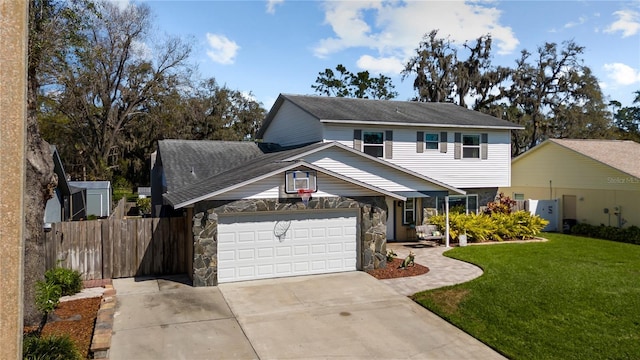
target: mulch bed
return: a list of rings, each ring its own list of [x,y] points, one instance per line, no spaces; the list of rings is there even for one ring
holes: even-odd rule
[[[385,268],[381,268],[368,271],[366,272],[377,279],[388,279],[421,275],[427,273],[429,270],[429,268],[419,264],[416,264],[406,269],[399,268],[404,260],[404,258],[394,258],[392,262],[387,262],[387,266]]]
[[[50,314],[40,336],[61,335],[68,335],[74,343],[84,358],[89,358],[89,350],[91,343],[96,317],[101,301],[101,297],[96,297],[92,298],[80,299],[61,302],[51,315]],[[31,332],[37,330],[37,327],[25,327],[25,333]]]

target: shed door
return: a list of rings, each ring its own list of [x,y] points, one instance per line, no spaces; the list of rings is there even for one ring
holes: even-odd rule
[[[330,211],[273,213],[269,212],[245,214],[220,215],[218,221],[218,282],[222,283],[247,280],[338,272],[356,270],[357,258],[357,244],[356,240],[357,228],[356,212],[352,210]]]

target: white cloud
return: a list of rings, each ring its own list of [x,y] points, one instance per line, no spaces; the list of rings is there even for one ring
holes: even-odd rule
[[[280,5],[284,3],[284,0],[267,0],[267,13],[271,14],[275,14],[275,9],[277,5]]]
[[[404,69],[404,65],[398,58],[392,57],[383,57],[375,58],[369,55],[364,55],[359,58],[357,62],[357,66],[361,69],[369,71],[373,77],[380,73],[385,74],[389,74],[398,75]]]
[[[229,39],[223,35],[207,33],[206,36],[208,44],[210,48],[206,53],[213,61],[222,64],[233,64],[238,51],[240,47],[237,43]]]
[[[564,28],[572,28],[583,24],[587,21],[587,17],[583,16],[580,16],[577,21],[573,21],[569,22],[564,25]]]
[[[453,1],[394,1],[371,0],[367,1],[324,1],[325,15],[325,22],[333,28],[334,36],[321,40],[314,49],[315,56],[324,57],[348,48],[361,47],[377,50],[381,57],[396,57],[402,62],[412,55],[423,36],[432,29],[439,29],[439,34],[443,37],[450,35],[452,41],[459,44],[475,39],[488,33],[492,35],[493,40],[499,54],[507,54],[513,52],[519,43],[511,28],[500,25],[501,12],[488,3]]]
[[[604,68],[607,73],[607,76],[614,81],[616,85],[620,85],[625,86],[632,85],[636,83],[640,83],[640,70],[631,67],[625,64],[621,63],[613,63],[609,64],[605,64]]]
[[[622,38],[632,36],[636,34],[640,31],[640,13],[632,10],[621,10],[613,13],[618,19],[605,29],[604,32],[611,33],[622,32]]]
[[[102,1],[108,2],[114,5],[121,11],[125,10],[130,4],[130,1],[128,0],[104,0]]]

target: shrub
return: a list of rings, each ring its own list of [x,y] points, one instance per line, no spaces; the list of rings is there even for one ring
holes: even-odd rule
[[[491,214],[449,214],[449,234],[451,239],[456,239],[458,235],[466,233],[470,240],[476,242],[483,242],[491,240],[502,241],[506,239],[522,239],[531,238],[537,235],[549,222],[525,211],[520,211],[512,213],[495,212]],[[446,215],[437,215],[429,218],[429,222],[439,227],[441,231],[445,231],[445,221]]]
[[[516,205],[516,201],[511,199],[510,197],[504,195],[504,193],[499,193],[495,200],[495,201],[488,203],[486,208],[485,213],[489,214],[500,213],[505,214],[509,214],[513,211],[511,209]]]
[[[151,198],[138,198],[136,201],[138,209],[139,209],[140,213],[145,214],[150,214],[151,212]]]
[[[36,294],[35,296],[36,308],[40,311],[46,314],[50,313],[56,308],[59,302],[62,292],[60,285],[52,283],[39,281],[36,284]]]
[[[60,336],[39,337],[35,335],[29,335],[24,338],[23,347],[23,359],[28,360],[80,360],[82,357],[76,346],[68,335]]]
[[[636,226],[631,226],[627,228],[621,228],[610,226],[605,226],[603,225],[597,226],[581,223],[574,225],[571,229],[571,233],[573,234],[613,241],[640,245],[640,228]]]
[[[75,270],[68,269],[60,267],[58,267],[51,269],[47,270],[45,274],[45,281],[48,283],[56,284],[60,286],[62,292],[62,296],[72,295],[77,293],[81,291],[83,286],[81,276],[79,272]]]

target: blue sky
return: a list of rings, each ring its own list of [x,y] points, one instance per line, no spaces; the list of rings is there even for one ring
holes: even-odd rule
[[[201,76],[213,78],[232,89],[250,93],[269,110],[279,93],[315,94],[312,88],[318,73],[342,63],[351,72],[367,70],[376,77],[379,73],[391,77],[401,101],[413,97],[412,78],[401,81],[400,72],[407,59],[413,55],[423,35],[434,29],[460,44],[489,32],[494,39],[493,64],[513,66],[523,48],[533,52],[545,42],[574,41],[585,48],[583,59],[596,75],[607,98],[631,105],[634,91],[640,90],[640,0],[626,1],[345,1],[305,1],[283,0],[257,1],[183,1],[141,0],[149,4],[154,14],[157,32],[190,37],[195,45],[191,61],[197,64]],[[127,0],[117,0],[126,4]]]

